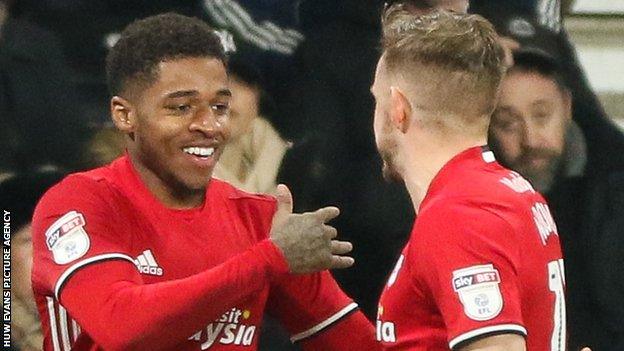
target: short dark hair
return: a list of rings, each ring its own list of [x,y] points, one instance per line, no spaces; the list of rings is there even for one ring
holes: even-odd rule
[[[107,55],[106,62],[107,81],[110,93],[116,95],[122,93],[130,81],[145,85],[151,84],[156,80],[158,72],[157,67],[160,62],[168,60],[189,57],[214,57],[226,63],[226,56],[222,45],[218,36],[212,28],[201,20],[173,13],[165,13],[136,21],[127,26],[123,31],[120,38]]]
[[[564,76],[561,65],[558,62],[553,56],[539,49],[531,48],[525,48],[518,51],[514,52],[513,56],[514,60],[514,65],[509,70],[509,74],[515,71],[526,72],[531,72],[536,73],[555,82],[558,87],[563,91],[569,90],[569,85]]]

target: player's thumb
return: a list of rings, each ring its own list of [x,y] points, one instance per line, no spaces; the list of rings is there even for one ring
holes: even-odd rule
[[[272,224],[272,228],[280,227],[287,221],[290,214],[292,214],[293,208],[293,202],[292,195],[290,191],[286,185],[278,184],[276,192],[277,206],[276,211],[273,218]]]
[[[276,215],[287,215],[293,213],[293,198],[291,193],[287,186],[283,184],[279,184],[276,191],[277,205]]]

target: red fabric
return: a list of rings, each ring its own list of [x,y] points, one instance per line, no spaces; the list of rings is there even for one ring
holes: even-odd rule
[[[126,156],[109,166],[68,177],[45,195],[36,209],[33,224],[34,261],[33,266],[33,285],[41,317],[45,339],[44,350],[65,349],[64,344],[75,350],[159,350],[255,350],[267,301],[280,303],[297,311],[297,301],[307,301],[305,324],[285,314],[281,318],[290,330],[309,329],[351,303],[327,272],[304,276],[291,276],[281,251],[267,238],[276,204],[272,197],[249,194],[238,190],[223,182],[213,179],[208,187],[205,204],[198,209],[174,210],[164,207],[143,185]],[[60,231],[49,230],[51,225],[68,212],[71,218],[82,216],[84,221],[74,219],[60,226]],[[77,235],[88,238],[88,250],[82,255],[80,240],[69,246],[66,241]],[[58,262],[58,257],[70,258],[69,262]]]
[[[320,332],[316,335],[302,341],[301,346],[304,351],[334,350],[347,351],[374,351],[381,350],[381,345],[375,342],[374,335],[374,329],[372,325],[362,313],[358,312],[346,316],[344,320],[335,325]]]
[[[248,299],[250,295],[261,294],[269,277],[270,263],[266,261],[264,251],[275,250],[272,243],[265,241],[245,252],[205,272],[182,279],[154,284],[143,284],[135,267],[124,261],[108,261],[90,265],[77,272],[68,282],[62,293],[60,301],[76,320],[104,350],[155,350],[178,349],[181,340],[185,340],[196,332],[199,326],[208,325],[225,313],[224,306],[235,306]],[[90,292],[86,297],[84,291]]]
[[[527,350],[550,350],[554,326],[555,304],[563,302],[549,286],[552,261],[556,267],[562,256],[555,227],[543,242],[532,211],[535,206],[546,208],[544,199],[516,174],[499,166],[496,162],[486,162],[481,148],[475,148],[458,155],[445,166],[435,178],[422,204],[410,238],[382,294],[378,313],[377,336],[386,350],[449,350],[450,343],[467,342],[489,333],[524,333],[523,329],[528,330]]]

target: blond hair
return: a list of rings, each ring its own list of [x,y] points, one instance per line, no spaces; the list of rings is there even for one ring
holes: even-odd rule
[[[382,20],[384,60],[386,71],[392,76],[402,80],[409,86],[413,87],[415,93],[408,97],[414,106],[432,116],[443,118],[449,115],[462,117],[453,121],[435,121],[453,124],[460,128],[473,127],[480,132],[487,129],[488,119],[495,107],[499,86],[505,71],[503,47],[499,43],[499,38],[493,26],[481,16],[455,13],[439,10],[423,15],[412,14],[399,4],[386,9]]]

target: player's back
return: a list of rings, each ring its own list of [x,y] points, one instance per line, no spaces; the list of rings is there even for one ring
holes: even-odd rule
[[[378,324],[378,337],[388,350],[443,350],[460,346],[476,338],[495,333],[511,333],[527,335],[527,350],[561,350],[565,342],[565,310],[563,296],[563,264],[557,231],[544,199],[521,176],[496,164],[491,152],[473,148],[455,157],[435,177],[421,206],[410,239],[382,295]]]
[[[565,325],[565,303],[564,292],[565,288],[564,267],[558,232],[549,208],[543,196],[533,189],[530,183],[517,173],[492,162],[484,166],[484,173],[477,168],[469,179],[475,179],[476,185],[469,187],[462,187],[464,195],[475,199],[475,206],[498,216],[509,224],[513,233],[510,238],[517,248],[515,266],[517,272],[523,322],[528,332],[527,343],[527,350],[563,350],[566,342]]]

